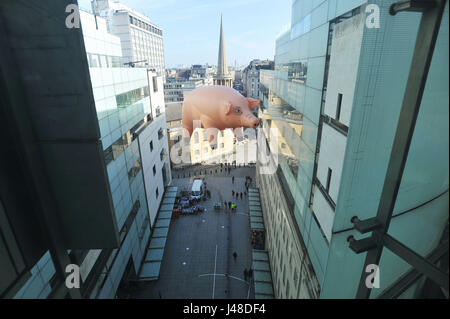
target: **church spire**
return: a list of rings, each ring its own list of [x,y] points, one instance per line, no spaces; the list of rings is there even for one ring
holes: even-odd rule
[[[231,87],[232,85],[232,81],[228,68],[226,59],[225,46],[224,34],[223,27],[223,21],[222,16],[221,14],[220,33],[219,47],[218,58],[217,72],[216,74],[214,84],[221,85],[226,85]]]
[[[218,59],[218,63],[217,76],[229,75],[228,74],[228,68],[226,59],[225,46],[222,15],[221,14],[220,34],[219,50]]]

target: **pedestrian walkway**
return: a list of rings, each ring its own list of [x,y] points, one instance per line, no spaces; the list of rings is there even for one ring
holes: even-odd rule
[[[173,207],[174,205],[177,192],[177,187],[168,187],[164,195],[162,203],[158,213],[158,216],[154,225],[152,228],[152,234],[145,258],[140,270],[139,277],[139,281],[146,281],[157,280],[159,277],[160,270],[167,238],[169,230]]]
[[[254,287],[255,299],[274,298],[273,288],[270,265],[267,251],[265,251],[265,230],[259,192],[259,188],[249,188],[249,213],[251,234],[252,254],[253,283]]]
[[[273,299],[274,297],[273,287],[270,267],[268,255],[267,251],[253,250],[252,253],[252,262],[254,289],[255,295],[255,299]]]

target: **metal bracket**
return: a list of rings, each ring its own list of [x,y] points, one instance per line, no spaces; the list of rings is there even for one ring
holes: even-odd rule
[[[400,1],[395,3],[390,6],[389,13],[393,16],[400,12],[406,11],[409,12],[423,12],[429,9],[434,7],[436,4],[436,2],[432,0],[407,0],[405,1]]]
[[[346,239],[349,243],[349,247],[357,254],[373,249],[377,247],[377,244],[374,238],[372,237],[365,238],[360,240],[356,240],[353,236],[350,236]]]
[[[355,229],[362,234],[376,230],[381,229],[382,225],[375,217],[360,221],[358,217],[354,216],[351,220],[351,221],[354,225]]]

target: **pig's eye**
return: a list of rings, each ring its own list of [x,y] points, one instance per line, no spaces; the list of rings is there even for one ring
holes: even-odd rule
[[[237,114],[242,114],[241,108],[239,107],[235,107],[234,112]]]

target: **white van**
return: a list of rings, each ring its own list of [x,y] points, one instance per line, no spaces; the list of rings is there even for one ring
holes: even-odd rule
[[[200,200],[204,193],[204,185],[202,180],[200,179],[195,179],[192,186],[191,193],[191,199],[196,199]]]

